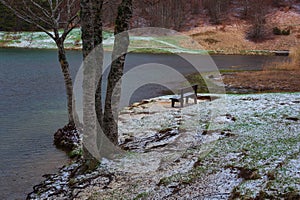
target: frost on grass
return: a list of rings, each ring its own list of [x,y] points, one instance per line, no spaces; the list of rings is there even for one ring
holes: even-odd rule
[[[121,113],[121,129],[123,141],[137,140],[145,137],[151,137],[161,130],[172,129],[178,129],[178,134],[164,146],[158,146],[158,148],[129,155],[119,161],[109,164],[117,171],[125,170],[127,177],[123,185],[120,181],[114,190],[106,191],[101,191],[98,196],[110,198],[112,194],[119,198],[133,198],[141,196],[145,196],[150,199],[220,199],[283,198],[298,199],[300,192],[299,166],[300,158],[299,148],[300,144],[300,125],[299,121],[300,117],[299,93],[292,94],[229,95],[213,101],[200,102],[196,105],[191,105],[181,109],[161,107],[160,112],[151,110],[149,104],[132,108]],[[212,113],[224,99],[226,97],[226,109]],[[120,191],[117,187],[124,188]]]
[[[300,123],[297,121],[288,119],[298,119],[300,116],[300,104],[295,100],[299,98],[299,94],[263,94],[259,95],[243,95],[229,96],[228,112],[237,119],[234,123],[227,123],[226,127],[239,137],[233,137],[219,140],[214,149],[203,161],[206,165],[216,169],[223,168],[237,169],[240,171],[250,171],[257,174],[249,174],[250,178],[242,177],[243,181],[235,187],[232,194],[232,198],[237,198],[241,196],[250,198],[259,197],[276,197],[280,196],[285,197],[291,192],[294,194],[300,194],[299,186],[300,182],[299,175],[299,169]],[[237,156],[228,158],[231,153],[237,153]]]
[[[0,46],[7,47],[28,48],[54,49],[56,49],[57,48],[55,43],[46,33],[42,32],[0,32]],[[68,49],[80,49],[82,44],[81,39],[81,29],[77,28],[71,31],[68,35],[65,41],[65,48]],[[113,34],[109,32],[104,32],[103,35],[104,39],[108,38]],[[62,30],[61,29],[60,34],[62,34]]]
[[[180,132],[168,145],[150,152],[144,152],[141,156],[144,162],[142,167],[149,166],[145,174],[141,171],[133,176],[123,185],[126,189],[118,193],[119,197],[134,198],[141,194],[145,195],[150,199],[212,199],[267,198],[298,198],[300,191],[299,167],[300,157],[299,149],[300,143],[300,126],[299,122],[300,114],[299,93],[292,94],[226,95],[212,102],[200,102],[196,105],[192,105],[179,109],[166,109],[158,113],[151,113],[146,106],[132,109],[132,113],[127,112],[132,118],[123,124],[127,129],[123,129],[123,136],[130,132],[131,138],[141,137],[145,134],[153,134],[163,128],[177,128]],[[226,97],[226,109],[211,114],[215,107],[222,102]],[[137,169],[132,156],[128,162]],[[135,114],[145,111],[143,116]],[[104,195],[112,194],[113,189],[110,193],[104,192]]]
[[[185,36],[178,36],[162,36],[158,37],[144,36],[130,36],[131,43],[128,51],[145,52],[155,52],[159,53],[163,52],[172,53],[183,53],[206,54],[207,52],[201,49],[195,49],[195,47],[191,47],[184,43],[191,43],[191,41],[186,42],[189,38]],[[44,32],[0,32],[0,46],[3,47],[31,48],[52,49],[56,49],[57,48],[54,41]],[[81,49],[82,45],[81,36],[81,30],[78,28],[74,28],[68,35],[66,39],[64,44],[66,49]],[[114,38],[113,33],[108,31],[103,31],[103,43],[104,49],[108,51],[112,51],[113,46],[114,42]],[[59,32],[62,34],[62,31]]]
[[[290,199],[299,199],[300,191],[300,154],[299,150],[300,142],[300,114],[300,93],[287,94],[227,95],[220,95],[220,98],[213,101],[198,101],[197,105],[191,104],[182,108],[172,108],[167,98],[158,99],[126,108],[120,113],[119,123],[120,139],[121,146],[128,151],[124,155],[114,160],[103,160],[99,169],[106,169],[113,177],[110,182],[102,181],[103,177],[99,175],[93,182],[98,183],[93,185],[86,185],[85,189],[77,189],[78,194],[77,199],[195,199],[273,199],[279,198]],[[221,105],[227,109],[217,110]],[[72,190],[68,186],[68,191]]]

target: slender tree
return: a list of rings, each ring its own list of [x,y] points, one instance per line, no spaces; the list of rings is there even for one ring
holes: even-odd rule
[[[12,10],[14,14],[23,20],[34,25],[40,29],[44,32],[51,38],[55,41],[58,51],[58,60],[60,64],[61,70],[63,74],[67,97],[68,116],[68,120],[70,125],[74,126],[73,103],[73,88],[71,74],[70,76],[69,64],[67,60],[66,53],[64,45],[65,40],[70,32],[78,25],[80,19],[78,14],[79,8],[79,0],[25,0],[21,1],[11,0],[0,0],[1,3]]]
[[[118,8],[118,13],[115,22],[115,28],[114,33],[115,37],[114,46],[112,54],[112,62],[110,72],[108,76],[107,85],[106,95],[102,125],[105,135],[116,145],[118,145],[118,127],[117,123],[118,105],[120,98],[121,91],[120,90],[120,81],[123,74],[123,70],[128,48],[129,42],[129,37],[127,32],[125,32],[129,30],[129,22],[132,16],[132,0],[122,0],[122,1]],[[98,114],[98,119],[101,118]]]

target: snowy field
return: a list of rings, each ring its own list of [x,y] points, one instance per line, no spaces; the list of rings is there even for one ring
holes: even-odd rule
[[[158,98],[123,109],[119,118],[120,143],[123,148],[128,150],[122,156],[113,160],[103,159],[98,170],[84,176],[68,178],[68,173],[66,168],[61,171],[61,176],[56,176],[46,182],[51,190],[36,191],[32,199],[39,197],[45,198],[59,190],[56,195],[50,197],[54,200],[68,195],[78,199],[199,199],[299,199],[300,193],[300,93],[279,93],[277,94],[221,95],[214,95],[214,100],[199,100],[197,105],[191,103],[183,108],[171,108],[169,96]]]

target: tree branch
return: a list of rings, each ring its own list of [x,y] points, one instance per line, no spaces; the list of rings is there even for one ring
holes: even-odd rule
[[[55,40],[55,39],[54,35],[50,33],[47,29],[40,24],[36,22],[29,16],[14,8],[7,2],[4,0],[0,0],[0,2],[11,10],[16,16],[25,21],[34,25],[40,29],[44,32],[50,37],[54,40]]]

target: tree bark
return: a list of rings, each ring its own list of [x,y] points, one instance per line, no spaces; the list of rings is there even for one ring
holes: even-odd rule
[[[84,131],[83,146],[83,157],[85,161],[85,165],[86,169],[92,169],[96,167],[100,158],[99,151],[97,144],[98,138],[100,137],[99,128],[96,122],[97,122],[96,102],[98,102],[94,100],[101,98],[101,90],[100,91],[100,96],[95,96],[97,83],[102,71],[102,62],[103,54],[101,45],[99,49],[97,49],[97,45],[102,44],[102,29],[101,16],[103,0],[81,0],[81,18],[82,40],[82,50],[84,62],[83,79],[83,127]]]
[[[118,14],[115,23],[115,32],[114,30],[115,37],[114,46],[112,56],[112,62],[110,72],[108,76],[107,85],[105,104],[104,108],[103,125],[103,129],[105,134],[110,140],[110,141],[116,145],[118,145],[118,126],[117,122],[118,118],[118,104],[120,100],[121,86],[121,78],[123,74],[123,70],[127,51],[129,44],[129,36],[127,32],[126,32],[129,28],[129,21],[132,16],[132,0],[122,0],[122,1],[118,8]]]
[[[73,89],[72,80],[69,68],[69,64],[66,57],[66,53],[65,51],[63,39],[57,39],[56,42],[58,49],[58,58],[60,65],[62,73],[63,73],[65,86],[66,90],[67,98],[68,118],[69,123],[70,125],[74,125],[74,121],[73,104]]]
[[[82,42],[82,47],[83,59],[85,59],[88,55],[94,48],[94,37],[93,22],[92,20],[94,17],[92,9],[92,4],[91,0],[81,0],[80,4],[81,8],[80,14],[81,20],[81,30],[82,36],[81,34]]]
[[[96,72],[96,79],[98,78],[95,95],[95,107],[97,119],[100,126],[101,128],[102,126],[103,115],[102,102],[102,80],[103,60],[103,46],[102,41],[103,43],[102,31],[103,33],[102,24],[102,13],[103,1],[99,2],[94,5],[95,14],[94,25],[94,32],[95,36],[94,41],[94,46],[96,47],[95,52],[96,56],[95,61],[97,65]]]
[[[81,20],[83,51],[84,65],[83,76],[84,74],[83,83],[83,105],[84,109],[83,113],[84,139],[83,146],[84,144],[84,156],[86,168],[96,167],[97,159],[101,158],[101,152],[106,153],[109,153],[112,148],[106,138],[101,138],[101,128],[109,139],[113,144],[118,144],[117,122],[116,124],[114,120],[110,120],[113,118],[112,99],[120,100],[118,95],[113,96],[113,92],[115,88],[120,89],[119,81],[123,74],[123,70],[126,53],[129,43],[129,38],[127,33],[121,37],[117,34],[129,29],[129,20],[132,14],[131,8],[132,6],[131,0],[123,0],[118,9],[119,10],[115,27],[115,36],[116,36],[112,58],[114,60],[109,75],[107,93],[105,103],[105,110],[103,114],[102,107],[101,89],[103,57],[102,36],[102,23],[101,16],[103,0],[98,0],[94,1],[88,0],[81,0]],[[110,149],[106,152],[103,146]],[[97,121],[102,126],[98,127]]]

